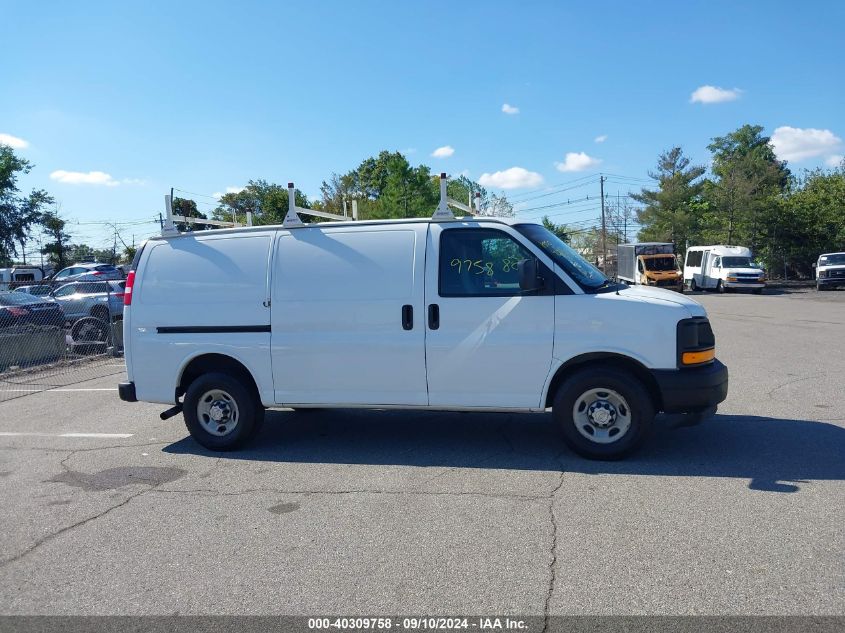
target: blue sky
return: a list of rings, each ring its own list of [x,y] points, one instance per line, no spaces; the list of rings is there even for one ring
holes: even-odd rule
[[[119,222],[124,239],[149,235],[170,186],[209,196],[259,178],[281,183],[292,180],[312,198],[331,172],[345,172],[381,149],[404,150],[411,161],[453,174],[464,172],[495,190],[499,184],[517,202],[545,192],[545,188],[600,172],[624,176],[608,182],[609,193],[624,192],[646,177],[660,151],[679,144],[695,161],[706,163],[708,141],[745,123],[759,124],[779,139],[778,150],[794,170],[823,166],[845,153],[844,2],[464,2],[460,3],[414,2],[3,2],[4,48],[0,69],[0,135],[37,166],[21,185],[48,189],[58,200],[76,239],[100,247],[111,239],[101,220]],[[588,205],[551,207],[546,211],[562,223],[589,220],[595,209]],[[582,187],[521,205],[552,204],[598,192],[595,177]],[[196,196],[201,208],[211,209],[213,198]],[[450,156],[432,157],[433,151],[452,147]],[[519,111],[503,112],[504,103]]]

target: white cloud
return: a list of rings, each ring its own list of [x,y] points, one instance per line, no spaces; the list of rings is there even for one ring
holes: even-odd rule
[[[516,166],[505,170],[492,173],[484,173],[479,177],[478,181],[480,185],[504,189],[512,189],[530,187],[535,187],[543,183],[543,177],[538,173],[529,171],[521,167]]]
[[[436,149],[432,152],[431,156],[435,158],[447,158],[453,155],[455,150],[452,146],[446,145]]]
[[[231,187],[226,187],[225,192],[214,192],[212,195],[213,197],[218,199],[222,197],[223,195],[228,194],[235,194],[239,193],[245,189],[245,187]]]
[[[608,135],[604,134],[596,137],[594,140],[595,143],[602,143],[606,141],[608,137]]]
[[[105,186],[118,186],[120,183],[109,174],[101,171],[79,172],[60,170],[55,170],[50,175],[50,179],[67,184],[85,184]]]
[[[842,146],[842,139],[833,134],[830,130],[809,128],[804,129],[787,126],[782,126],[775,129],[771,137],[771,143],[777,156],[782,160],[800,161],[832,152]]]
[[[504,103],[501,109],[503,113],[510,115],[515,115],[520,112],[519,108],[511,105],[507,103]]]
[[[603,160],[588,156],[585,152],[568,152],[563,163],[555,162],[556,168],[562,172],[577,172],[586,170],[598,166]]]
[[[24,149],[28,147],[29,143],[23,139],[14,136],[10,134],[0,133],[0,145],[6,145],[11,147],[15,149]]]
[[[699,87],[690,95],[690,103],[701,103],[705,104],[726,102],[738,99],[742,92],[739,88],[725,89],[718,87],[707,85]]]
[[[837,167],[841,164],[844,159],[845,161],[845,156],[835,154],[830,156],[825,160],[825,164],[830,167]]]

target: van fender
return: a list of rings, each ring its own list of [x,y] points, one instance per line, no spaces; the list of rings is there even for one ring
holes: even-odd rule
[[[176,403],[178,401],[178,397],[184,394],[178,393],[186,370],[193,361],[201,356],[212,355],[227,357],[235,361],[244,367],[249,374],[255,384],[260,398],[264,406],[268,406],[268,402],[272,404],[273,398],[273,391],[268,392],[261,389],[261,385],[257,379],[257,373],[250,363],[239,354],[235,353],[231,348],[225,350],[207,349],[194,350],[183,358],[179,365],[174,385],[177,393]]]
[[[659,390],[651,375],[648,361],[640,355],[626,350],[597,349],[589,351],[583,351],[565,360],[553,357],[549,373],[544,383],[539,406],[541,410],[549,408],[554,397],[554,392],[559,384],[570,371],[577,366],[598,361],[614,361],[628,364],[644,382],[659,407],[660,403]]]

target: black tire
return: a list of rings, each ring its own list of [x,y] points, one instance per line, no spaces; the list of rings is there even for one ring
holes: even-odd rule
[[[718,280],[716,288],[716,291],[721,294],[724,294],[726,291],[726,289],[722,282],[722,280]]]
[[[824,291],[826,289],[822,285],[817,283],[816,288],[818,292]]]
[[[200,376],[191,383],[185,395],[183,406],[183,415],[187,429],[195,440],[204,447],[216,451],[225,451],[237,449],[250,440],[259,430],[264,418],[264,409],[257,394],[251,385],[247,386],[238,378],[226,373],[212,372]],[[217,402],[224,403],[228,411],[237,410],[236,424],[221,435],[216,435],[205,428],[213,423],[207,414],[202,421],[199,409],[201,399],[213,391],[223,392],[229,396],[228,401],[222,398],[210,401],[212,407]],[[228,426],[224,421],[218,428]],[[232,401],[236,407],[231,407]]]
[[[76,321],[70,328],[70,335],[75,344],[109,344],[111,340],[111,330],[107,322],[95,317],[85,317]]]
[[[562,431],[564,440],[573,451],[586,458],[601,460],[615,460],[623,458],[638,448],[646,438],[651,428],[655,414],[654,406],[645,387],[637,378],[622,370],[612,368],[590,367],[578,371],[567,379],[558,389],[553,402],[553,414]],[[582,433],[575,421],[575,407],[577,402],[592,390],[605,391],[622,397],[627,405],[629,422],[628,427],[619,438],[605,443],[588,439],[588,424],[581,425]],[[608,435],[622,418],[615,418],[616,422],[610,427]],[[619,407],[620,413],[624,407]]]
[[[690,283],[690,291],[692,292],[696,292],[697,288],[697,285],[695,279],[693,278]]]

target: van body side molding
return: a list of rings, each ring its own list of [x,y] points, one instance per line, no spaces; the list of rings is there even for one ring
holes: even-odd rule
[[[203,333],[267,333],[271,332],[271,325],[265,325],[224,326],[171,326],[157,327],[156,330],[158,334],[180,334]]]

